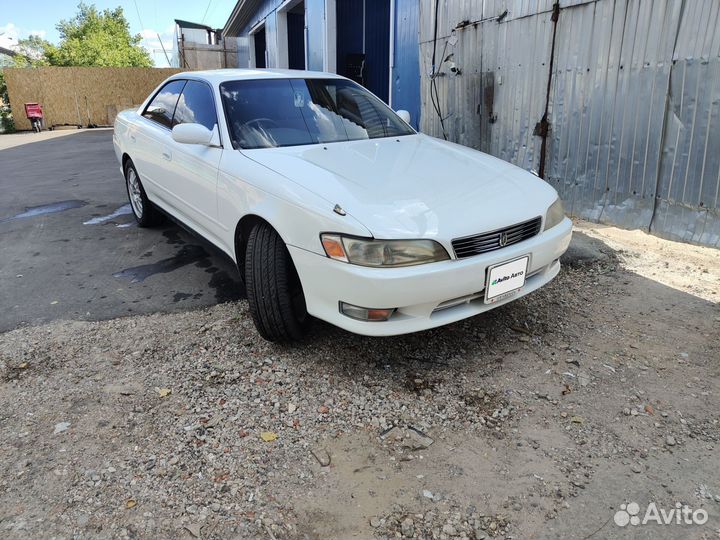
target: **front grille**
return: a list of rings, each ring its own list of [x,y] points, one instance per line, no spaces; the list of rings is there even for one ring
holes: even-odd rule
[[[496,250],[522,241],[530,238],[536,235],[540,232],[541,222],[541,216],[536,218],[517,224],[490,232],[454,239],[452,244],[455,254],[458,259],[469,257]],[[505,243],[500,242],[504,235]]]

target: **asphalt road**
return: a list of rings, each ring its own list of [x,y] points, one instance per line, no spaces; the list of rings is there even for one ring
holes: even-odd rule
[[[0,135],[0,332],[25,324],[36,324],[56,319],[99,320],[134,314],[172,311],[211,305],[245,296],[237,271],[231,260],[207,243],[170,222],[154,229],[139,229],[130,213],[123,181],[112,146],[112,129],[98,129],[62,134],[42,134]]]

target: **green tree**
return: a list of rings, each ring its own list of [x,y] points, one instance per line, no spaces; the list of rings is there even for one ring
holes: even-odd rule
[[[3,71],[0,68],[0,132],[12,132],[15,130],[14,123],[9,104],[9,100]]]
[[[122,7],[100,11],[93,5],[88,5],[81,2],[78,6],[78,12],[74,18],[60,21],[56,27],[61,37],[61,43],[56,47],[52,46],[45,48],[45,54],[50,65],[59,66],[87,66],[120,67],[128,66],[147,67],[154,65],[147,51],[140,46],[141,35],[130,35],[129,25],[124,15]]]
[[[7,87],[4,78],[4,74],[2,70],[0,70],[0,102],[7,103],[9,102],[9,100],[7,92]]]
[[[52,44],[37,35],[32,35],[27,38],[19,40],[16,49],[17,53],[13,58],[14,67],[36,67],[49,65],[47,55],[49,50],[53,48]]]

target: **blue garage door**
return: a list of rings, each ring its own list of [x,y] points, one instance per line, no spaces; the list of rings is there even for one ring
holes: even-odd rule
[[[339,0],[336,5],[337,19],[337,73],[362,84],[387,103],[389,96],[390,0]]]
[[[306,69],[305,62],[305,20],[304,5],[301,3],[292,10],[287,13],[288,51],[288,56],[289,68],[302,70]]]

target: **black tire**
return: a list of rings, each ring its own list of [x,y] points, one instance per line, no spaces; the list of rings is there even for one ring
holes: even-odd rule
[[[245,261],[245,280],[247,296],[252,317],[257,330],[264,339],[275,342],[286,342],[300,340],[307,332],[311,319],[307,311],[301,284],[289,253],[283,241],[274,229],[266,223],[260,223],[253,227],[248,238]]]
[[[126,189],[132,212],[136,220],[139,227],[151,227],[161,222],[162,218],[161,214],[149,200],[143,187],[139,176],[131,160],[127,160],[124,172]]]

